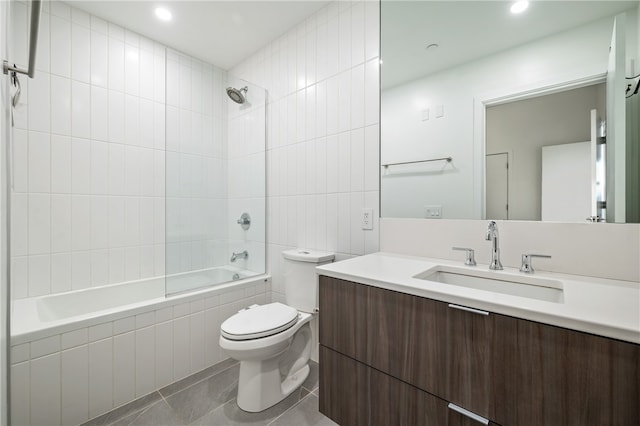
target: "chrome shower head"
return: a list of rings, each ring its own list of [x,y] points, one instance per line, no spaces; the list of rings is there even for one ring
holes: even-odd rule
[[[239,104],[243,104],[246,100],[245,94],[246,94],[248,90],[247,86],[242,87],[244,88],[238,89],[231,87],[227,87],[226,89],[227,95],[228,95],[230,99]]]

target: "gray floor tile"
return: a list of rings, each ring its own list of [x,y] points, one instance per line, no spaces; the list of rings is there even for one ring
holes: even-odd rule
[[[163,400],[147,408],[141,412],[131,416],[123,421],[130,421],[127,423],[114,424],[113,426],[177,426],[184,425],[169,405]]]
[[[282,401],[274,406],[268,409],[258,413],[251,413],[243,411],[239,408],[235,399],[218,408],[191,424],[191,426],[224,426],[247,425],[267,425],[301,400],[303,396],[309,393],[302,389],[298,389]]]
[[[157,392],[152,393],[140,398],[93,419],[83,424],[82,426],[97,426],[110,425],[119,420],[140,412],[145,408],[153,404],[162,399],[161,395]]]
[[[234,366],[208,378],[192,385],[166,398],[167,403],[174,411],[182,423],[189,424],[195,421],[211,411],[236,397],[237,393],[237,386],[239,374],[239,365]]]
[[[319,412],[319,402],[318,397],[312,394],[310,394],[296,405],[288,410],[269,425],[270,426],[299,426],[303,425],[308,426],[326,426],[337,425],[333,421]]]
[[[239,362],[230,358],[189,376],[183,379],[169,385],[159,390],[159,393],[165,398],[209,377],[219,373],[229,368],[238,364]]]

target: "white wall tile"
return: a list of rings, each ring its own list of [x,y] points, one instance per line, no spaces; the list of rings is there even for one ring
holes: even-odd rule
[[[72,257],[71,253],[67,252],[65,253],[55,253],[51,255],[51,292],[54,293],[69,291],[72,289]]]
[[[365,84],[365,72],[364,65],[361,64],[353,68],[351,72],[351,94],[350,98],[351,106],[351,129],[363,127],[365,123],[365,98],[364,94]]]
[[[50,73],[66,77],[71,77],[71,24],[69,20],[59,18],[55,16],[51,16],[50,23],[51,56]]]
[[[28,131],[14,128],[13,151],[13,189],[14,193],[19,193],[28,192]]]
[[[97,250],[91,251],[91,286],[102,286],[108,284],[109,261],[108,250]]]
[[[95,140],[108,141],[108,113],[109,109],[108,98],[108,93],[107,89],[96,86],[91,86],[91,139]]]
[[[71,190],[73,194],[89,194],[91,187],[91,143],[89,139],[72,138],[71,143],[71,177],[72,181]]]
[[[28,257],[28,287],[29,288],[28,293],[29,297],[45,295],[51,293],[51,282],[50,284],[51,276],[51,260],[50,255],[36,255]]]
[[[11,364],[15,364],[30,360],[30,343],[22,343],[24,344],[15,345],[10,347],[11,353]]]
[[[89,416],[89,355],[88,346],[84,345],[61,352],[61,419],[63,425],[80,424],[88,420]]]
[[[30,194],[28,197],[28,209],[29,231],[28,245],[29,249],[29,254],[42,254],[50,251],[50,211],[51,207],[50,202],[50,195],[46,194]]]
[[[50,133],[33,132],[29,132],[28,157],[28,168],[29,192],[34,193],[46,193],[50,192],[50,180],[51,176],[50,169],[51,158],[50,145]]]
[[[90,61],[91,84],[103,87],[108,87],[108,39],[104,34],[97,31],[91,31],[91,35],[90,46],[91,50]],[[93,22],[95,17],[92,17],[92,24]]]
[[[70,349],[77,346],[84,345],[88,342],[88,328],[80,328],[82,329],[75,330],[65,333],[61,334],[61,346],[62,350]]]
[[[185,377],[190,374],[190,356],[189,352],[190,344],[190,323],[188,315],[178,318],[173,321],[173,369],[174,375],[173,380],[175,381]]]
[[[62,135],[71,135],[71,79],[53,75],[51,77],[51,133]]]
[[[50,76],[46,73],[38,73],[35,78],[28,80],[28,92],[27,96],[28,102],[28,109],[29,129],[35,131],[46,132],[50,132]]]
[[[379,59],[375,58],[365,63],[365,75],[364,98],[364,116],[365,125],[377,124],[379,122],[380,112],[379,74],[380,70]]]
[[[113,337],[113,363],[114,367],[113,372],[113,402],[114,406],[119,406],[135,398],[136,359],[136,341],[134,332],[127,332]]]
[[[49,337],[37,340],[31,342],[31,358],[38,358],[42,356],[49,355],[56,352],[59,352],[61,347],[60,344],[60,335],[55,335]]]
[[[205,317],[204,312],[201,311],[189,316],[190,320],[190,363],[192,372],[200,371],[206,367],[205,362]]]
[[[60,353],[56,353],[47,356],[32,360],[30,363],[31,374],[30,393],[31,398],[30,411],[30,424],[39,425],[57,425],[61,424],[61,376]]]
[[[346,9],[340,13],[339,18],[339,71],[341,72],[350,68],[352,64],[351,59],[351,38],[352,26],[351,17],[351,9]]]
[[[22,256],[20,257],[13,257],[11,264],[11,277],[10,275],[12,297],[16,299],[24,298],[28,296],[28,256]]]
[[[50,14],[41,12],[38,36],[38,47],[36,55],[36,70],[37,70],[49,73],[50,69],[50,55],[51,51],[50,32]]]
[[[54,193],[71,193],[72,158],[71,139],[65,136],[51,135],[51,191]]]
[[[108,84],[109,89],[121,92],[124,92],[124,63],[125,59],[124,52],[124,44],[123,42],[112,37],[111,30],[110,32],[108,42]]]
[[[125,93],[136,96],[139,96],[140,92],[140,51],[138,47],[127,43],[124,49],[125,58],[124,67],[124,85]]]
[[[66,252],[71,251],[72,245],[72,204],[70,195],[51,195],[51,251],[55,253]]]
[[[10,373],[11,375],[11,419],[14,425],[24,425],[31,424],[30,419],[30,362],[25,362],[11,365]]]
[[[74,195],[72,198],[72,249],[75,250],[89,250],[91,247],[91,196]]]
[[[376,1],[371,2],[365,2],[365,59],[367,60],[378,57],[380,53],[380,3]]]
[[[121,143],[125,141],[125,101],[124,94],[113,90],[109,90],[108,95],[108,133],[109,141]]]
[[[91,160],[90,164],[91,168],[91,194],[108,194],[109,188],[109,143],[98,141],[91,141]]]
[[[364,62],[365,56],[365,2],[359,2],[354,4],[351,10],[351,54],[352,66],[355,66]]]
[[[136,397],[140,397],[149,393],[156,389],[156,343],[155,341],[156,337],[155,326],[137,329],[135,333],[136,339],[136,350],[135,373],[136,388],[135,389]]]
[[[112,378],[113,372],[113,343],[111,338],[109,338],[89,344],[89,418],[93,418],[110,410],[113,408],[113,382]]]
[[[74,252],[71,255],[71,286],[73,290],[81,289],[90,287],[91,283],[91,259],[90,252],[86,251]]]
[[[171,321],[159,323],[155,326],[156,338],[155,337],[156,368],[156,386],[161,387],[173,382],[174,378],[173,369],[174,364],[173,361],[174,346],[173,341],[173,322]]]
[[[90,96],[91,92],[88,84],[75,81],[72,81],[71,86],[71,122],[72,136],[80,138],[90,138],[90,115],[91,107]]]

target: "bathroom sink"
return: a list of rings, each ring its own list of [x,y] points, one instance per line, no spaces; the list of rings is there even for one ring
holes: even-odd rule
[[[556,280],[529,276],[519,276],[512,274],[491,271],[473,270],[444,266],[437,266],[414,276],[414,278],[462,287],[527,298],[557,303],[564,303],[563,287],[561,282]]]

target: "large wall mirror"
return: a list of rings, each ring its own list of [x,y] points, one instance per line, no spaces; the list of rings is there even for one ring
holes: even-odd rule
[[[381,216],[386,217],[568,221],[640,222],[640,1],[531,1],[522,13],[512,13],[513,1],[381,1]]]

